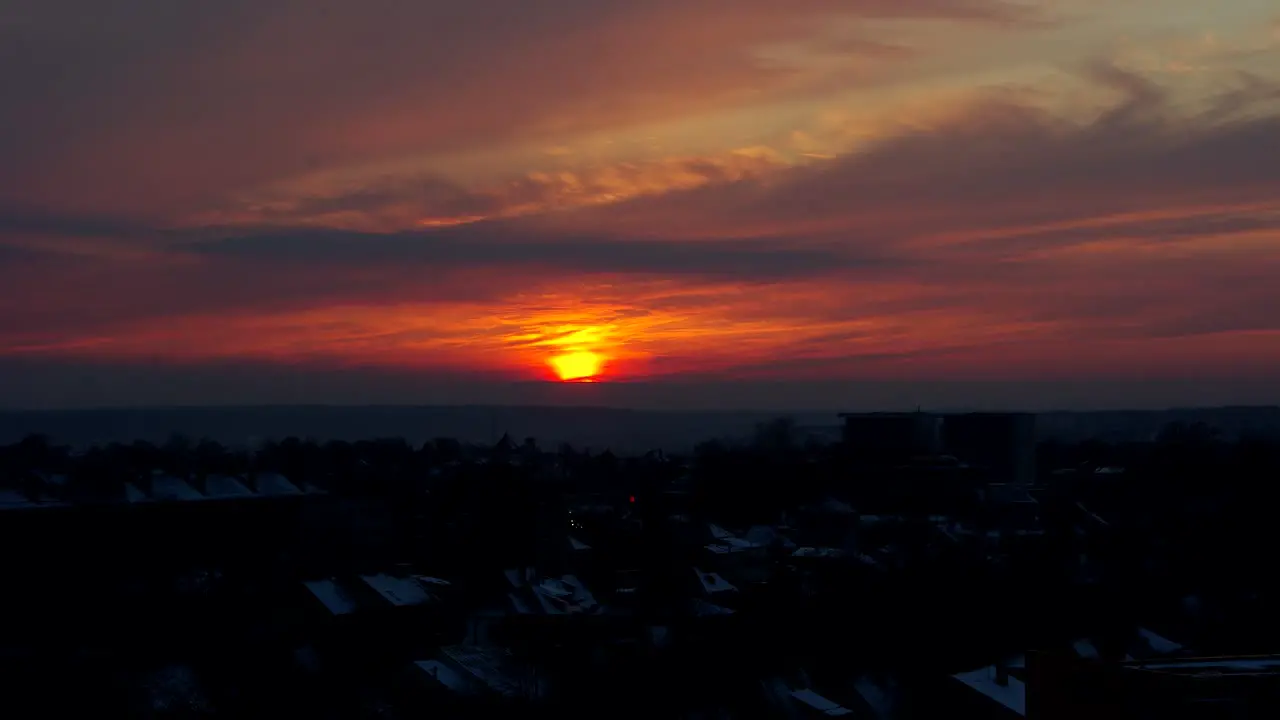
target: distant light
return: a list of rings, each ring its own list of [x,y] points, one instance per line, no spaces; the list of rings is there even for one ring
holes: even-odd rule
[[[634,495],[630,495],[632,496],[629,496],[629,502],[633,504],[636,502],[636,498]]]

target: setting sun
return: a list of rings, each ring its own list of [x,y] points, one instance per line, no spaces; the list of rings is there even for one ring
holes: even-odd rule
[[[555,356],[549,362],[559,379],[566,382],[574,381],[583,382],[590,382],[600,373],[604,360],[600,355],[589,351],[578,351]]]

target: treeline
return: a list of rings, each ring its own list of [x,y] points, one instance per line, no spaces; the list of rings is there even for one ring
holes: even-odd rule
[[[416,447],[401,438],[378,438],[353,442],[292,437],[266,441],[253,448],[232,448],[207,438],[196,439],[177,434],[161,444],[143,440],[95,445],[82,452],[42,434],[32,434],[15,443],[0,446],[0,480],[11,483],[32,477],[47,479],[56,475],[69,481],[93,479],[122,480],[155,471],[186,479],[212,475],[247,475],[268,471],[310,482],[341,485],[344,481],[373,478],[421,477],[421,473],[459,465],[501,463],[559,469],[566,475],[611,473],[639,465],[652,466],[655,461],[688,462],[691,457],[669,457],[659,450],[636,456],[621,457],[608,450],[593,452],[563,444],[554,449],[543,448],[533,436],[517,441],[505,435],[495,444],[464,443],[454,438],[439,437]],[[780,420],[762,425],[752,440],[736,443],[714,440],[702,444],[693,456],[721,458],[748,455],[768,449],[773,457],[785,456],[797,447],[793,444],[794,430],[789,420]]]
[[[327,489],[357,493],[477,467],[491,464],[520,468],[519,475],[555,479],[584,490],[598,481],[667,482],[699,480],[697,491],[704,501],[739,507],[734,511],[746,516],[808,500],[852,483],[875,480],[850,476],[846,469],[851,459],[836,446],[801,438],[789,421],[782,419],[760,425],[753,437],[741,442],[707,441],[685,456],[668,455],[656,450],[640,456],[620,456],[608,451],[594,453],[564,445],[554,449],[542,448],[534,437],[517,441],[505,436],[493,445],[466,444],[450,438],[437,438],[416,447],[399,438],[325,442],[294,437],[268,441],[252,449],[230,448],[212,440],[175,436],[160,444],[142,441],[101,445],[77,452],[40,434],[0,447],[0,485],[20,489],[39,485],[47,491],[51,477],[67,488],[128,481],[155,472],[196,480],[212,475],[250,476],[270,472]],[[1171,423],[1150,441],[1121,443],[1044,441],[1038,447],[1039,477],[1048,484],[1114,481],[1167,499],[1265,487],[1280,475],[1280,441],[1258,437],[1227,440],[1204,423]]]

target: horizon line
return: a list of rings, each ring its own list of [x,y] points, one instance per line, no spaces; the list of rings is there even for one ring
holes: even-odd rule
[[[1105,413],[1158,413],[1182,411],[1225,410],[1280,410],[1280,404],[1173,405],[1157,408],[1117,408],[1033,410],[1019,409],[978,409],[974,407],[932,408],[925,407],[848,411],[829,409],[708,408],[680,409],[641,408],[611,405],[574,405],[466,403],[271,403],[254,404],[234,403],[223,404],[208,403],[204,404],[143,405],[102,405],[44,408],[0,406],[0,413],[15,414],[43,414],[93,412],[137,412],[187,410],[274,410],[292,409],[325,410],[396,409],[483,410],[531,410],[621,412],[631,413],[695,415],[699,414],[744,415],[809,415],[830,414],[837,417],[843,413],[860,414],[916,412],[944,414],[955,413],[1026,413],[1035,415]]]

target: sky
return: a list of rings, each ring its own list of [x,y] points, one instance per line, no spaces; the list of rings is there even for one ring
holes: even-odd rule
[[[854,406],[857,402],[1088,407],[1280,402],[1280,63],[1280,10],[1269,0],[504,0],[114,0],[0,0],[0,407],[286,402],[473,402],[622,403],[661,407]]]

